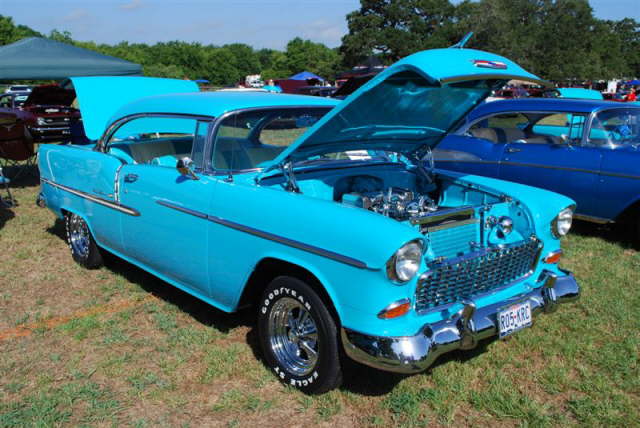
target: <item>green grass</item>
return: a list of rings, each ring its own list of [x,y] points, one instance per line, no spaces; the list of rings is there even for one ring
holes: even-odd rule
[[[225,315],[126,263],[109,256],[106,267],[88,272],[73,263],[62,237],[62,228],[49,211],[35,208],[36,180],[17,182],[13,192],[21,204],[10,212],[0,210],[0,335],[29,325],[32,334],[0,341],[0,427],[25,426],[211,426],[290,426],[303,422],[325,426],[635,426],[640,419],[640,325],[636,311],[640,304],[640,253],[614,233],[584,224],[565,241],[563,266],[574,271],[583,288],[582,299],[536,321],[534,326],[505,341],[488,341],[475,350],[456,353],[442,359],[427,373],[405,377],[347,364],[343,388],[322,396],[307,396],[280,384],[260,361],[251,312]]]

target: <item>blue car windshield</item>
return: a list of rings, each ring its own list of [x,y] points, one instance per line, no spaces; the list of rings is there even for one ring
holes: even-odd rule
[[[602,111],[597,114],[593,121],[589,136],[589,141],[593,144],[640,144],[640,109],[623,109],[614,109]]]

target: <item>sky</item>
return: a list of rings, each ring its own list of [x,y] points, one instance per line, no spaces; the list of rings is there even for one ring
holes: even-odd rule
[[[288,41],[297,36],[334,47],[339,46],[343,35],[347,33],[346,15],[359,7],[359,0],[0,0],[0,14],[13,17],[15,23],[26,25],[46,35],[53,29],[71,32],[73,39],[112,44],[122,41],[152,43],[174,40],[193,41],[208,44],[220,45],[238,42],[261,48],[283,49]],[[630,17],[640,21],[640,0],[590,0],[596,16],[603,19],[619,19]]]

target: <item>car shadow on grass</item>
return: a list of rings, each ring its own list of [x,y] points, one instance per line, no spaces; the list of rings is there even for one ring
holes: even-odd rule
[[[640,243],[637,234],[629,224],[598,224],[581,220],[574,220],[570,234],[586,237],[599,238],[607,242],[619,245],[623,248],[630,249],[640,250]]]
[[[138,286],[148,293],[168,303],[177,307],[183,312],[188,314],[203,325],[217,329],[221,332],[226,333],[237,327],[251,325],[251,311],[242,310],[231,314],[224,312],[177,288],[148,272],[106,251],[102,251],[105,268],[122,277],[130,283]],[[60,219],[56,219],[55,224],[46,231],[66,241],[64,222]]]
[[[343,367],[344,375],[341,390],[365,396],[382,396],[391,392],[402,380],[415,376],[431,376],[433,370],[441,366],[454,362],[459,362],[463,363],[473,359],[486,352],[488,346],[497,339],[491,338],[479,342],[477,346],[470,350],[456,350],[440,356],[436,360],[433,365],[423,372],[408,375],[384,371],[372,368],[361,364],[347,358],[343,358]]]

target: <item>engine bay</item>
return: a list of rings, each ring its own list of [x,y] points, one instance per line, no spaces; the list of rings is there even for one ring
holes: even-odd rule
[[[362,208],[400,221],[409,220],[429,214],[438,211],[438,206],[435,200],[431,198],[428,194],[419,194],[407,189],[392,187],[387,188],[389,189],[379,191],[360,193],[346,193],[342,195],[342,203]]]
[[[411,221],[439,211],[445,208],[438,205],[438,186],[432,183],[426,185],[417,183],[405,183],[413,184],[412,188],[405,187],[403,182],[388,185],[379,177],[368,175],[356,175],[344,177],[336,183],[335,188],[334,200],[344,204],[368,210],[399,221]],[[424,191],[419,191],[420,187]]]

